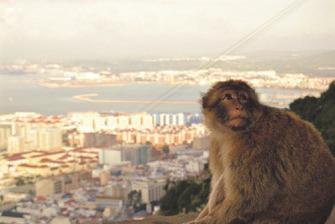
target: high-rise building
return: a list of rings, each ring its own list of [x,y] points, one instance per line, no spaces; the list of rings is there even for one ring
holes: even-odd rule
[[[150,162],[151,158],[151,147],[148,145],[142,145],[137,149],[138,151],[138,164],[145,164],[149,162]]]
[[[14,132],[13,130],[15,136],[20,136],[23,140],[23,144],[22,149],[23,151],[36,150],[44,150],[57,149],[62,147],[62,131],[61,127],[56,125],[50,124],[43,122],[16,122],[14,126]]]
[[[183,113],[179,113],[175,116],[177,116],[177,120],[179,121],[177,121],[179,126],[185,125],[186,121],[185,122],[186,118],[185,120],[185,114]]]
[[[153,128],[153,118],[150,114],[144,113],[133,113],[129,114],[125,113],[100,113],[87,112],[83,113],[70,113],[70,119],[76,123],[77,123],[79,127],[79,131],[84,132],[94,132],[110,130],[125,129],[149,129]]]
[[[51,178],[47,178],[39,180],[35,183],[35,186],[36,196],[51,196],[55,194],[66,193],[71,191],[80,187],[80,183],[82,179],[83,180],[90,178],[87,174],[88,173],[80,172],[74,172],[74,173],[59,175],[60,176],[55,176]]]
[[[7,149],[8,145],[8,138],[12,133],[12,124],[10,123],[0,123],[0,150],[2,150]]]
[[[99,150],[99,164],[110,165],[115,165],[119,164],[123,162],[122,155],[122,151],[117,149],[118,150],[111,149],[107,149],[103,148]]]
[[[114,134],[103,132],[99,132],[95,133],[84,133],[84,147],[89,147],[106,148],[110,147],[116,144],[116,135]]]
[[[135,129],[139,130],[148,129],[152,129],[154,124],[153,122],[153,118],[150,114],[144,113],[137,113],[133,114],[114,114],[108,117],[107,120],[108,128],[109,130],[122,129]]]
[[[70,113],[69,116],[71,120],[75,122],[78,126],[79,131],[84,132],[95,132],[97,127],[96,123],[101,123],[96,121],[96,120],[100,118],[100,114],[96,112],[79,112],[77,113]]]
[[[136,145],[121,145],[122,156],[124,161],[129,161],[132,163],[130,164],[136,165],[145,164],[150,161],[151,157],[151,147],[148,145],[140,145],[134,144]]]
[[[151,160],[151,146],[147,145],[131,144],[128,144],[124,145],[116,145],[110,148],[106,149],[100,149],[99,154],[99,164],[114,165],[119,164],[127,161],[134,165],[136,165],[145,164]]]
[[[24,141],[22,137],[20,136],[15,136],[13,135],[8,137],[8,143],[7,152],[10,153],[19,153],[24,151]]]
[[[185,114],[183,113],[173,113],[169,114],[165,113],[162,113],[158,114],[154,114],[152,115],[153,119],[153,122],[155,126],[170,126],[168,125],[176,126],[180,126],[185,125]]]
[[[142,202],[145,203],[149,203],[153,202],[158,201],[164,196],[166,192],[165,192],[164,188],[166,184],[166,180],[164,179],[143,179],[145,180],[140,180],[132,181],[131,186],[133,191],[134,190],[139,191],[141,192]]]
[[[43,128],[39,130],[38,137],[38,141],[37,149],[40,150],[47,150],[58,149],[62,147],[62,130],[59,128],[55,127],[51,127],[49,128]]]

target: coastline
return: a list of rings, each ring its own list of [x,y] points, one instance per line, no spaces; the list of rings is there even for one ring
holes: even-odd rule
[[[118,86],[122,86],[127,84],[126,82],[122,82],[104,83],[99,82],[93,83],[95,82],[86,82],[88,83],[82,82],[75,83],[59,82],[52,82],[40,81],[39,80],[38,85],[42,87],[53,88],[76,88],[95,87],[105,87]]]
[[[94,103],[123,103],[130,104],[128,103],[141,104],[148,104],[152,103],[163,104],[170,104],[174,105],[178,104],[183,105],[187,104],[190,105],[195,105],[199,103],[197,101],[185,100],[138,100],[132,99],[128,100],[114,99],[92,99],[100,95],[96,93],[90,93],[88,94],[83,94],[72,96],[72,99]]]

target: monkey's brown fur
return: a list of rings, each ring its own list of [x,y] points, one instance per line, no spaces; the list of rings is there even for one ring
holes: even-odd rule
[[[325,222],[334,204],[335,198],[335,161],[320,134],[310,123],[301,119],[293,113],[286,110],[268,107],[259,103],[256,94],[252,88],[242,81],[231,80],[226,82],[219,82],[211,88],[203,98],[203,112],[206,125],[211,132],[210,156],[209,161],[212,178],[212,188],[208,203],[197,219],[190,223],[205,224],[220,224],[237,223],[260,224],[320,224]],[[228,87],[233,88],[247,90],[250,98],[251,103],[247,109],[252,123],[244,131],[235,131],[225,126],[213,109],[215,103],[218,99],[218,93]]]

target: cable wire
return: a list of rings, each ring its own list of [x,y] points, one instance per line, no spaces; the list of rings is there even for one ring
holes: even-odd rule
[[[207,69],[214,66],[218,62],[221,57],[232,53],[242,46],[248,43],[253,39],[260,33],[266,30],[276,22],[295,10],[308,0],[295,0],[281,10],[273,16],[268,19],[263,23],[258,26],[252,31],[231,45],[222,52],[207,63],[198,67],[196,70],[200,70]],[[162,101],[166,99],[176,92],[179,89],[186,84],[178,84],[164,92],[155,99],[150,103],[144,106],[140,111],[145,111],[149,113]]]

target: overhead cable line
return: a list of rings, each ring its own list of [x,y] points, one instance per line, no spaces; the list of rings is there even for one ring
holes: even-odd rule
[[[276,22],[284,17],[302,5],[302,4],[308,0],[296,0],[291,3],[282,9],[277,13],[258,26],[252,31],[231,45],[222,52],[212,60],[205,64],[198,67],[196,70],[200,70],[207,69],[214,66],[218,62],[222,56],[233,53],[237,49],[246,44],[256,37],[260,33],[266,30]],[[149,104],[144,106],[140,111],[152,112],[152,111],[160,102],[169,97],[173,94],[179,89],[186,84],[178,84],[164,92],[155,99]]]

